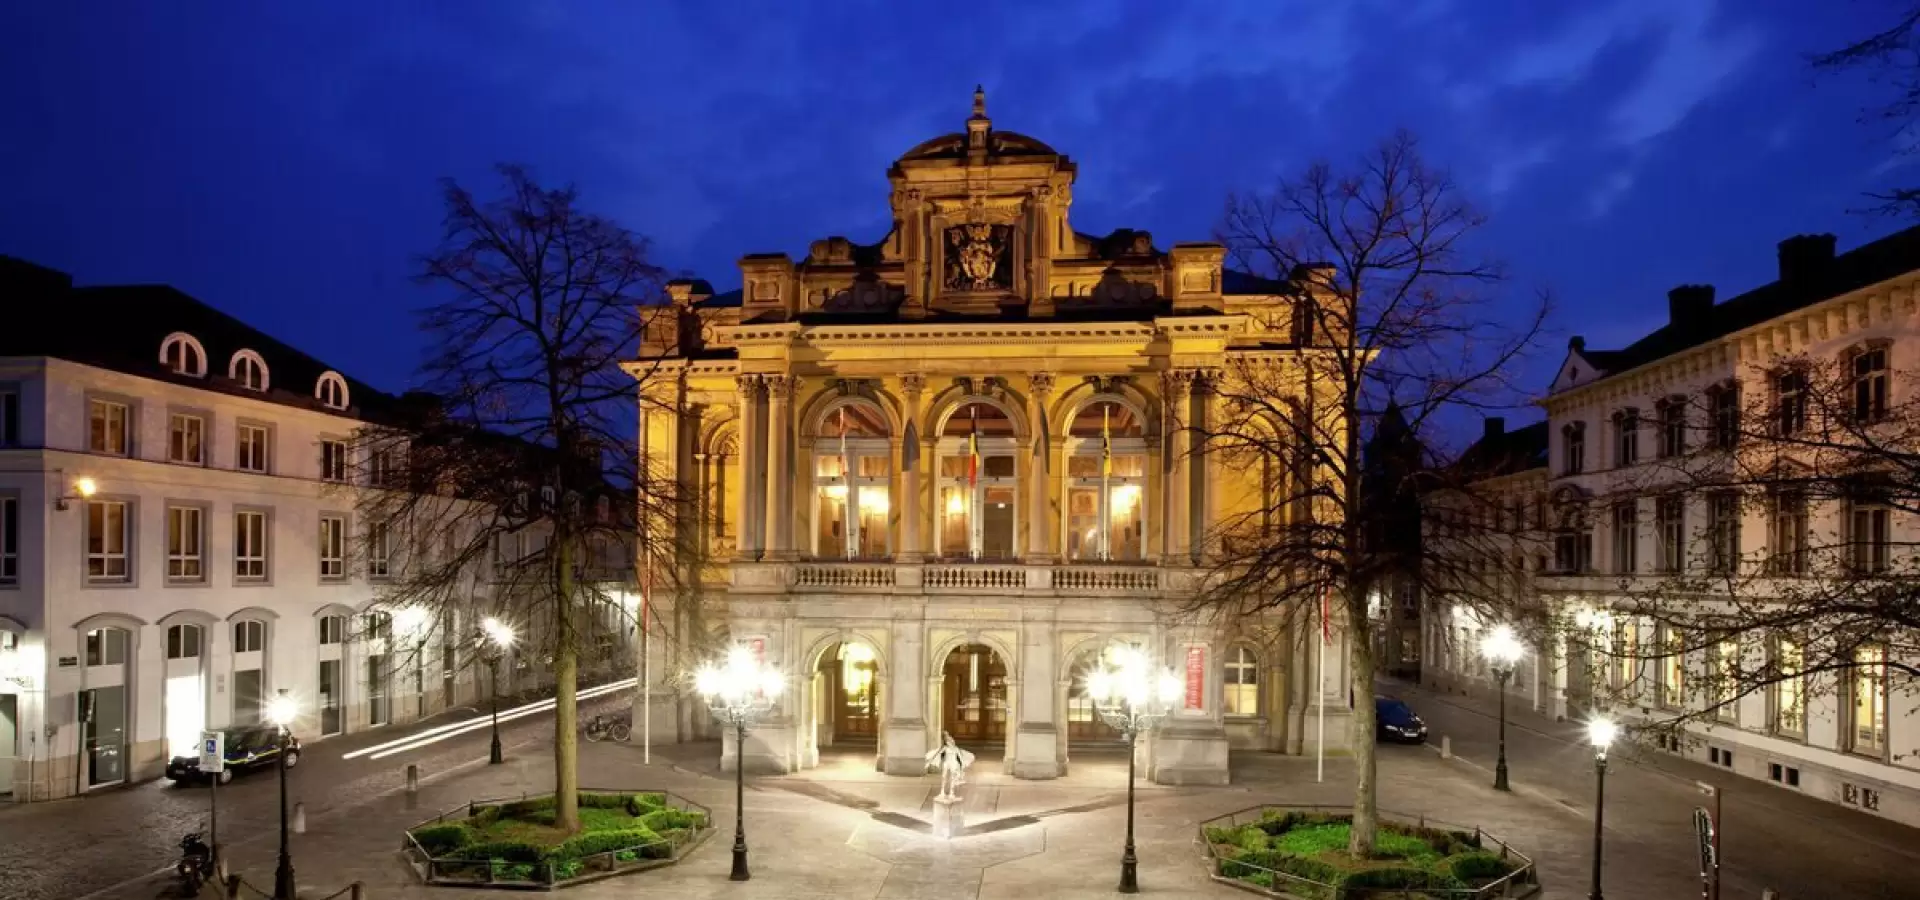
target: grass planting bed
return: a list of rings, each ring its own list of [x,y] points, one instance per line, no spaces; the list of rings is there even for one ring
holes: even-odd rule
[[[1246,889],[1301,900],[1384,900],[1390,898],[1449,898],[1455,900],[1528,897],[1538,892],[1532,860],[1484,832],[1436,826],[1382,813],[1372,856],[1359,860],[1347,855],[1352,815],[1328,809],[1263,807],[1212,820],[1202,825],[1202,836],[1209,849],[1214,878]]]
[[[712,833],[711,813],[703,807],[666,792],[585,790],[578,793],[580,831],[571,832],[555,827],[555,797],[551,794],[503,800],[476,801],[407,830],[404,848],[417,873],[429,884],[513,888],[554,888],[673,864]]]

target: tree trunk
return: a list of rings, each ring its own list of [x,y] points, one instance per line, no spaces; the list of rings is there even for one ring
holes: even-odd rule
[[[555,762],[555,827],[569,833],[579,831],[578,798],[578,734],[577,681],[578,668],[573,616],[574,582],[570,537],[557,535],[555,543],[559,569],[557,581],[559,596],[555,598],[556,636],[554,651],[554,670],[556,689],[554,758]]]
[[[1352,710],[1350,739],[1355,768],[1353,815],[1348,852],[1356,859],[1368,858],[1373,852],[1378,822],[1376,737],[1377,731],[1373,681],[1375,664],[1368,625],[1366,600],[1363,591],[1351,587],[1345,603],[1347,612]]]

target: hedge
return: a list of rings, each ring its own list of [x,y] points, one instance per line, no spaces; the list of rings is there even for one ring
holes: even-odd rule
[[[580,858],[613,851],[638,848],[662,842],[661,837],[651,829],[643,826],[627,829],[591,832],[574,836],[546,851],[546,857],[555,860]]]
[[[1518,868],[1514,863],[1494,853],[1485,851],[1474,851],[1454,857],[1450,861],[1450,868],[1454,877],[1466,882],[1485,882],[1504,877]]]
[[[443,856],[472,844],[478,840],[478,835],[474,828],[465,822],[452,822],[425,826],[411,832],[412,837],[429,856],[436,857]]]

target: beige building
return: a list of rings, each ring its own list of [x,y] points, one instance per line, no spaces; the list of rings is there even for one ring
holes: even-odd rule
[[[781,253],[744,256],[741,290],[717,295],[701,281],[672,285],[679,320],[653,330],[632,370],[641,383],[649,466],[671,473],[683,500],[676,527],[686,589],[657,603],[697,604],[706,621],[787,674],[791,686],[775,716],[748,739],[747,763],[783,769],[812,766],[829,745],[870,747],[880,771],[915,776],[944,731],[1020,778],[1061,777],[1075,748],[1116,739],[1086,697],[1083,674],[1109,646],[1135,644],[1184,681],[1184,697],[1143,752],[1153,779],[1169,783],[1226,783],[1230,747],[1298,753],[1311,731],[1302,724],[1325,698],[1332,746],[1344,746],[1347,696],[1341,663],[1329,663],[1330,697],[1313,688],[1305,634],[1275,621],[1208,622],[1178,613],[1207,568],[1212,526],[1258,502],[1261,474],[1194,450],[1190,427],[1208,422],[1215,381],[1238,359],[1285,367],[1303,351],[1291,341],[1294,285],[1225,270],[1221,245],[1185,242],[1163,251],[1145,231],[1119,230],[1100,238],[1071,227],[1075,163],[1038,140],[993,127],[978,91],[965,129],[912,147],[888,171],[893,229],[871,245],[827,237],[798,262]],[[655,734],[696,735],[706,714],[684,706],[675,722],[658,719]],[[661,656],[656,681],[674,664]]]

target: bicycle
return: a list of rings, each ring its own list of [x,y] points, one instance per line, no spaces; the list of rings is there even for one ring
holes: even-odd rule
[[[631,728],[627,722],[611,720],[601,715],[594,715],[583,727],[583,734],[589,742],[598,742],[609,738],[618,742],[630,742]]]

